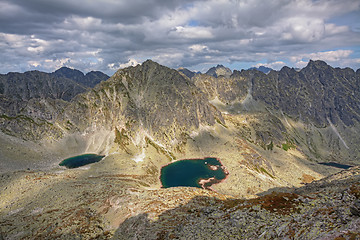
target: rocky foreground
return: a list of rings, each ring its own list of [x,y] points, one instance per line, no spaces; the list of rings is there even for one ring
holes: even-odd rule
[[[195,188],[150,188],[147,183],[153,179],[146,179],[146,175],[112,174],[86,169],[47,172],[33,171],[23,171],[1,175],[0,230],[0,239],[360,239],[360,167],[355,167],[295,189],[287,188],[279,189],[275,192],[263,193],[260,197],[253,199],[238,199],[211,191]]]

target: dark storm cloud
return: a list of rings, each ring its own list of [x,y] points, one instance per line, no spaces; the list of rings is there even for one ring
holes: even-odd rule
[[[202,66],[220,63],[255,62],[267,61],[271,65],[278,65],[284,61],[290,62],[295,66],[301,66],[306,58],[313,57],[323,57],[331,60],[334,64],[345,62],[351,66],[359,66],[360,60],[351,57],[360,42],[360,33],[354,30],[354,24],[346,23],[346,13],[356,14],[360,12],[359,2],[355,0],[336,1],[332,0],[322,0],[318,1],[304,0],[293,1],[287,0],[264,1],[260,0],[209,0],[205,1],[134,0],[130,1],[108,0],[97,1],[89,0],[14,0],[8,1],[2,0],[0,4],[0,55],[1,59],[0,72],[29,70],[34,68],[51,71],[63,65],[78,68],[83,71],[88,71],[93,69],[105,71],[111,74],[116,68],[134,64],[150,58],[171,67],[180,67]],[[338,24],[336,19],[342,19]]]

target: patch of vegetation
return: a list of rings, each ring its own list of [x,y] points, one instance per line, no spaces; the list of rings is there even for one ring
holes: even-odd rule
[[[267,146],[266,144],[266,149],[272,151],[274,146],[272,140]]]
[[[237,210],[248,208],[248,209],[258,205],[262,208],[270,212],[274,212],[283,215],[288,215],[294,212],[299,212],[299,208],[302,204],[302,200],[299,200],[299,195],[292,193],[283,193],[271,192],[273,193],[250,200],[230,199],[221,201],[222,205],[222,209],[226,210],[230,209]]]
[[[260,171],[270,176],[271,178],[275,178],[273,175],[268,172],[265,168],[261,167],[260,166]]]
[[[286,141],[286,143],[284,144],[282,144],[282,149],[286,151],[288,151],[290,149],[295,149],[296,147],[296,146],[293,141]]]
[[[36,124],[34,120],[31,118],[27,116],[23,115],[19,115],[12,117],[13,116],[9,116],[2,114],[1,116],[0,114],[0,118],[3,118],[7,120],[25,120],[30,122]]]
[[[350,188],[350,192],[349,193],[353,195],[358,199],[360,199],[360,185],[358,182],[357,184],[353,184]]]
[[[229,128],[224,124],[217,118],[215,118],[215,121],[219,124],[226,128]]]

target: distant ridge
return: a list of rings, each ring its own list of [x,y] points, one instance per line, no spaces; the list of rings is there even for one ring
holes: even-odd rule
[[[252,67],[247,70],[257,70],[262,72],[266,74],[268,73],[272,70],[274,69],[268,67],[262,66],[258,67]]]
[[[52,73],[55,76],[68,78],[84,86],[89,87],[93,87],[102,81],[103,81],[109,78],[109,76],[99,71],[93,71],[89,72],[85,75],[80,71],[76,69],[72,69],[67,67],[63,67],[59,69]]]
[[[68,101],[78,94],[84,92],[89,88],[93,87],[102,81],[107,80],[110,76],[98,71],[94,71],[90,72],[85,75],[79,70],[63,67],[52,73],[48,73],[39,71],[30,71],[22,73],[15,72],[11,72],[7,74],[0,74],[0,93],[9,98],[15,100],[19,100],[26,101],[35,98],[40,98],[44,99],[47,98],[60,99]]]

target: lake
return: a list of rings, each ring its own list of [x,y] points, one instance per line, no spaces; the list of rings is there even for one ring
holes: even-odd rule
[[[80,155],[68,158],[59,163],[60,166],[64,166],[67,168],[76,168],[89,164],[93,163],[98,162],[103,158],[106,156],[94,154],[82,154],[84,155]]]
[[[208,157],[203,159],[189,159],[179,160],[162,167],[161,172],[160,178],[163,188],[176,187],[180,186],[195,187],[207,189],[211,189],[211,185],[218,183],[225,179],[229,173],[217,158]]]
[[[342,164],[334,162],[322,162],[318,164],[334,167],[344,169],[348,169],[354,166],[343,164]]]

